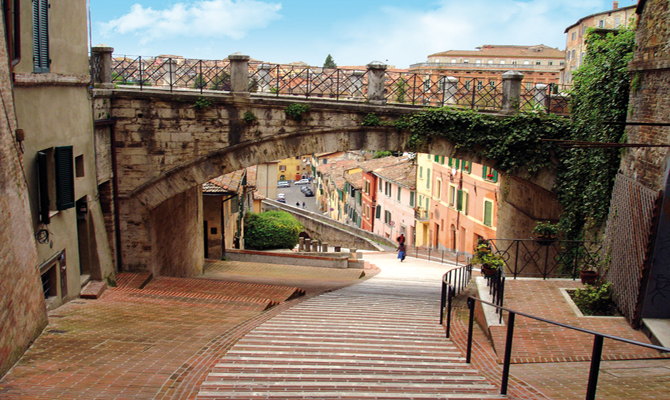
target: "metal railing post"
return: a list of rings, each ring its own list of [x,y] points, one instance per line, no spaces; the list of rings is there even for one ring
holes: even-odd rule
[[[467,346],[466,357],[466,363],[470,364],[471,360],[472,345],[473,335],[473,326],[474,320],[475,304],[474,300],[468,298],[469,315],[468,332]]]
[[[600,364],[601,360],[604,337],[600,335],[595,335],[594,340],[593,350],[588,383],[587,389],[586,400],[595,400],[596,391],[597,387]]]
[[[508,320],[508,325],[506,342],[503,368],[502,375],[501,391],[499,392],[503,395],[507,395],[507,391],[509,376],[509,372],[511,360],[512,344],[514,327],[515,313],[509,313]]]
[[[446,323],[446,338],[450,338],[451,314],[452,312],[452,300],[456,293],[452,293],[453,288],[450,287],[448,290],[447,310]]]
[[[444,277],[443,275],[442,283],[441,294],[440,316],[439,323],[441,324],[443,323],[445,303],[446,303],[446,298],[447,292],[446,294],[447,289],[447,285],[445,281],[446,273]],[[448,338],[448,333],[447,336]]]

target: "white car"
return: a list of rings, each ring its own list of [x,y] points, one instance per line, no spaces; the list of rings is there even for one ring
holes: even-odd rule
[[[278,193],[277,196],[278,199],[285,199],[285,194],[283,193]]]
[[[279,181],[277,185],[278,188],[290,187],[290,183],[287,181]]]
[[[295,185],[301,185],[308,184],[310,183],[309,179],[304,178],[300,180],[294,182]]]

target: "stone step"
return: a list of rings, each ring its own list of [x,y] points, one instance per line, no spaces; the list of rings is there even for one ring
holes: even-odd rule
[[[347,400],[374,399],[394,400],[395,399],[425,399],[466,400],[479,399],[483,400],[494,399],[506,399],[508,397],[491,393],[422,393],[406,392],[401,389],[392,393],[386,392],[365,392],[361,390],[351,391],[323,391],[319,390],[311,392],[309,391],[276,391],[278,392],[256,390],[248,392],[234,393],[227,391],[219,392],[214,390],[200,391],[197,398],[214,400],[241,399],[315,399],[326,400],[330,399]]]
[[[249,380],[264,379],[271,376],[273,381],[280,381],[284,382],[291,381],[313,380],[314,381],[325,379],[332,382],[395,382],[436,383],[486,383],[485,378],[477,375],[456,375],[451,370],[449,374],[434,374],[430,375],[414,374],[403,374],[403,375],[384,373],[369,375],[370,374],[357,373],[350,371],[336,371],[340,373],[335,373],[331,371],[323,371],[323,373],[295,373],[289,374],[284,371],[274,372],[274,370],[266,373],[234,372],[225,372],[209,373],[207,380],[209,382],[235,382],[237,383]]]
[[[442,375],[447,374],[456,376],[463,375],[478,375],[478,371],[463,362],[461,363],[433,363],[433,365],[419,366],[415,363],[409,363],[404,366],[397,363],[377,363],[373,365],[369,362],[359,362],[351,361],[349,364],[343,363],[339,365],[335,365],[324,360],[321,364],[311,364],[307,365],[295,364],[290,364],[283,362],[273,362],[257,363],[247,362],[242,364],[232,362],[216,364],[212,374],[221,373],[232,373],[244,371],[248,373],[274,371],[303,373],[311,373],[319,371],[330,372],[343,372],[355,374],[359,373],[370,374],[376,374],[393,373],[402,376],[406,376],[412,374],[431,375]]]
[[[96,299],[100,298],[107,288],[106,282],[102,281],[90,280],[86,285],[80,292],[80,298],[89,299]]]
[[[234,361],[242,365],[243,362],[258,363],[266,363],[270,364],[275,363],[293,363],[305,365],[311,364],[318,365],[373,365],[380,366],[387,365],[391,367],[396,366],[402,366],[409,367],[414,366],[438,368],[448,363],[446,359],[437,361],[433,360],[429,361],[422,360],[422,361],[402,359],[382,359],[358,358],[354,357],[346,358],[336,358],[330,357],[326,359],[319,357],[307,357],[295,358],[268,356],[262,357],[247,357],[239,356],[234,358],[224,359],[226,362],[230,361]],[[461,357],[453,360],[447,360],[451,363],[464,363],[465,359]]]

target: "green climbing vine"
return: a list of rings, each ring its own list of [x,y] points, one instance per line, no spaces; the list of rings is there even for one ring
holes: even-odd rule
[[[555,168],[558,177],[555,189],[564,211],[561,217],[560,226],[566,239],[580,239],[597,234],[607,217],[612,187],[620,163],[620,151],[616,149],[561,149],[552,139],[618,143],[625,141],[624,126],[608,122],[625,122],[631,78],[626,67],[632,56],[635,32],[626,28],[605,35],[590,31],[587,41],[589,51],[581,68],[573,74],[574,87],[571,94],[571,118],[558,117],[541,110],[526,111],[503,118],[482,114],[474,111],[449,108],[428,109],[397,121],[396,128],[409,130],[411,134],[407,146],[412,151],[421,151],[437,136],[456,144],[457,148],[475,155],[497,160],[496,169],[507,173],[532,172],[545,168]]]

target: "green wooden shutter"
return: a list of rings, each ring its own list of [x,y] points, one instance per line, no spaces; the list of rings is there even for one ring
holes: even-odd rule
[[[460,167],[460,159],[456,159],[454,165],[455,169],[457,169],[457,171]]]
[[[493,203],[489,201],[485,201],[484,206],[484,225],[488,226],[492,226],[492,221]]]
[[[463,209],[463,192],[462,190],[458,190],[457,193],[457,207],[456,207],[458,211],[462,211]]]
[[[452,167],[453,163],[453,159],[450,157],[449,156],[448,162],[448,166],[451,167]]]
[[[498,182],[498,172],[495,170],[493,170],[493,182]]]
[[[48,17],[48,11],[49,7],[48,0],[33,0],[33,57],[34,73],[45,73],[49,72],[50,61],[49,56]]]
[[[49,213],[50,209],[49,188],[48,173],[48,164],[47,153],[42,151],[37,153],[38,173],[38,178],[39,218],[41,223],[46,224],[50,224],[50,217]]]
[[[485,166],[482,166],[482,177],[483,179],[487,179],[487,168],[489,167]]]
[[[414,207],[415,205],[415,194],[412,190],[410,193],[410,207]]]
[[[56,187],[56,205],[58,210],[63,210],[75,207],[74,169],[73,156],[73,150],[72,146],[64,146],[62,147],[56,147],[54,152]]]
[[[438,155],[434,155],[434,162],[439,162],[440,156]]]
[[[381,206],[377,205],[376,208],[376,216],[374,216],[378,219],[380,219],[381,215]]]

